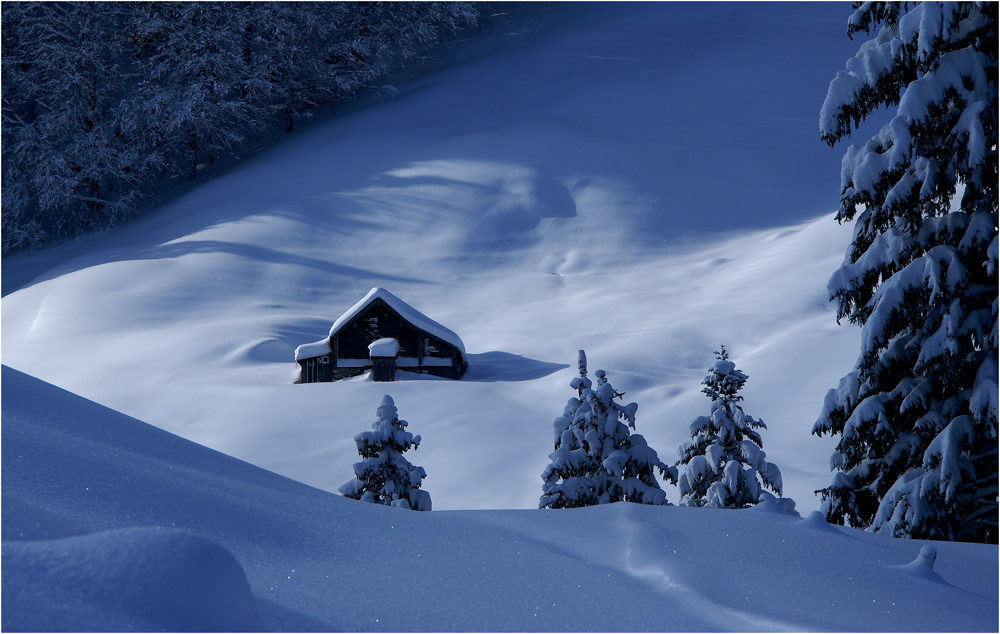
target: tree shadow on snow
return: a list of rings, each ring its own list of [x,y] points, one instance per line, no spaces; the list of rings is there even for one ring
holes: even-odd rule
[[[468,370],[461,380],[480,382],[521,381],[533,380],[545,377],[570,366],[566,364],[550,363],[500,351],[492,351],[484,353],[467,355],[469,365]]]

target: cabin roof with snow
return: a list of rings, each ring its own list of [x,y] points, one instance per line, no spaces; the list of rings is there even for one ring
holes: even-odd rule
[[[378,299],[380,299],[414,327],[440,339],[458,349],[464,356],[466,353],[464,344],[457,334],[421,313],[402,300],[383,288],[375,287],[362,299],[335,321],[330,332],[330,338],[334,337],[358,315],[367,307]]]

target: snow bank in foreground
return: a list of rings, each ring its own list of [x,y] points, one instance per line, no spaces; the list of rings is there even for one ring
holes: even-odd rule
[[[242,568],[229,552],[210,540],[173,529],[156,527],[122,529],[63,539],[28,542],[3,542],[2,552],[3,630],[8,631],[54,630],[157,631],[260,631],[262,627],[253,597]]]
[[[224,621],[227,629],[256,627],[238,566],[244,569],[263,630],[277,631],[997,631],[997,547],[977,544],[937,543],[932,576],[912,565],[928,542],[894,539],[839,527],[819,526],[815,515],[804,520],[782,512],[733,511],[617,504],[564,511],[513,510],[420,513],[352,501],[294,482],[190,442],[5,367],[2,371],[3,630],[212,629]],[[407,588],[406,601],[388,601],[381,589]],[[186,605],[198,619],[172,610]]]

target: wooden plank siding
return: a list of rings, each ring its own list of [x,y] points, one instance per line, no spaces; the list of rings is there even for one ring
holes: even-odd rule
[[[323,356],[304,359],[299,361],[300,369],[300,375],[299,382],[303,383],[322,382],[329,382],[333,380],[333,367],[329,354]]]

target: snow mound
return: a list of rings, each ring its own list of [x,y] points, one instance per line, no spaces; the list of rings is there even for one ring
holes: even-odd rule
[[[261,337],[240,346],[226,357],[226,361],[234,365],[254,364],[287,363],[292,351],[287,344],[272,337]]]
[[[781,516],[789,516],[800,517],[793,499],[787,498],[779,498],[770,493],[762,491],[759,503],[747,510],[760,513],[775,514]]]
[[[944,578],[939,574],[933,570],[937,556],[937,550],[935,546],[930,544],[926,544],[921,549],[916,558],[910,563],[900,566],[891,566],[900,571],[917,578],[948,585]]]
[[[2,542],[2,626],[5,631],[122,631],[259,631],[263,628],[243,568],[225,548],[210,540],[180,530],[154,527],[123,529],[61,539],[31,542]]]
[[[841,531],[836,527],[827,522],[824,515],[819,511],[812,511],[808,516],[800,521],[795,523],[796,527],[817,531],[842,535]]]

